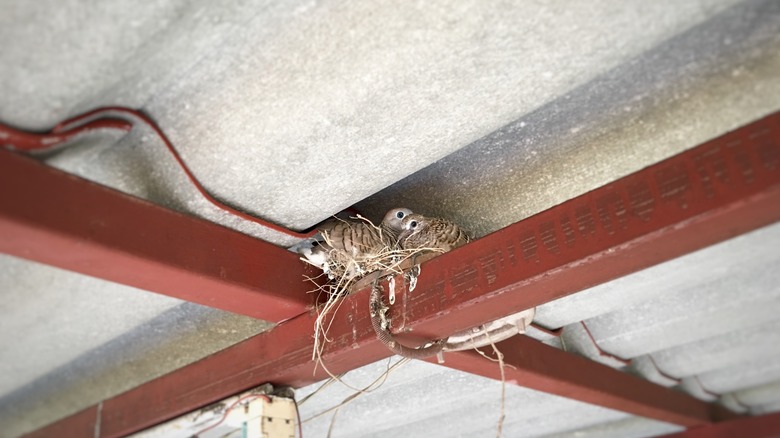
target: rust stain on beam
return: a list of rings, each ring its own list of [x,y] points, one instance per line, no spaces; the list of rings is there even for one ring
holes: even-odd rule
[[[302,314],[311,305],[311,294],[305,293],[313,287],[301,280],[306,268],[298,259],[297,255],[273,245],[210,222],[172,211],[52,168],[25,156],[0,149],[0,248],[0,252],[224,310],[261,319],[277,322]]]
[[[437,338],[539,305],[656,264],[780,220],[780,114],[775,114],[513,225],[425,263],[415,291],[396,290],[396,303],[391,312],[394,328],[409,336]],[[101,420],[103,436],[119,436],[137,431],[265,382],[299,387],[327,377],[321,368],[315,373],[311,356],[314,315],[306,313],[271,330],[104,402]],[[338,374],[389,356],[389,352],[375,338],[368,313],[368,289],[347,297],[328,332],[331,339],[322,355],[331,372]],[[687,425],[706,424],[721,419],[709,405],[686,396],[685,406],[670,405],[665,409],[643,392],[636,389],[630,396],[638,406],[649,406],[646,415]],[[602,391],[612,400],[625,396],[610,380],[623,379],[621,371],[606,369],[587,391],[570,391],[566,396],[598,403],[588,392]],[[553,353],[540,349],[538,361],[546,362]],[[71,420],[65,419],[43,431],[50,432]],[[550,383],[563,377],[550,372]],[[405,282],[397,278],[397,287]]]

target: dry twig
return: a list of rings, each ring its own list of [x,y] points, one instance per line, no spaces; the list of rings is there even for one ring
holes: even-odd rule
[[[491,346],[497,357],[500,369],[501,381],[501,408],[500,415],[497,427],[497,438],[500,438],[502,434],[503,425],[505,417],[506,385],[506,383],[503,358],[504,359],[503,353],[500,352],[488,334],[488,338]]]

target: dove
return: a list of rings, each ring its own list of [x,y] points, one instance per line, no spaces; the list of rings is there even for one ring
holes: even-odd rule
[[[457,225],[445,219],[428,217],[418,214],[408,214],[402,221],[402,230],[398,238],[399,244],[404,250],[415,249],[422,249],[437,250],[442,252],[446,252],[463,245],[469,241],[468,235]]]
[[[412,214],[411,210],[404,208],[397,208],[388,210],[378,228],[365,221],[348,221],[340,220],[332,221],[319,228],[323,238],[312,243],[312,246],[300,248],[298,252],[306,258],[309,263],[319,267],[331,278],[342,277],[353,278],[365,273],[360,265],[361,261],[376,257],[389,248],[397,247],[399,234],[403,226],[403,221],[408,215]]]

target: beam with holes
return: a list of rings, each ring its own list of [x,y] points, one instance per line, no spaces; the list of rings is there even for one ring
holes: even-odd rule
[[[265,242],[209,222],[168,210],[150,203],[49,167],[28,157],[0,148],[0,230],[0,252],[240,314],[277,322],[299,315],[311,305],[311,294],[306,293],[312,286],[301,280],[306,269],[295,254]]]
[[[409,340],[437,338],[536,306],[730,238],[780,220],[780,114],[775,114],[555,207],[424,263],[415,291],[409,292],[402,278],[396,279],[396,301],[390,313],[394,329]],[[265,382],[298,387],[319,381],[327,376],[322,366],[316,368],[312,358],[314,314],[305,314],[193,364],[110,399],[36,432],[31,436],[53,436],[64,427],[100,428],[98,436],[119,436],[137,431]],[[593,367],[593,379],[586,386],[566,381],[567,372],[534,367],[535,378],[547,380],[545,390],[559,395],[689,427],[717,422],[723,412],[685,395],[669,395],[668,390],[647,390],[647,382],[627,378],[619,371],[546,348],[537,348],[528,360],[543,363],[560,360],[562,367]],[[373,333],[368,310],[368,289],[346,297],[334,318],[322,358],[331,373],[338,374],[367,364],[390,355]],[[496,365],[485,360],[482,370]],[[623,382],[627,387],[616,387],[614,381]],[[538,385],[519,380],[522,385]]]

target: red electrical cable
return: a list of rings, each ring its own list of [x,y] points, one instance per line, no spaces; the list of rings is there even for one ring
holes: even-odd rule
[[[132,129],[133,124],[125,120],[110,118],[105,118],[90,122],[76,128],[68,130],[64,129],[57,131],[53,130],[49,133],[41,134],[32,133],[12,128],[6,125],[0,124],[0,144],[4,144],[9,145],[16,149],[28,152],[37,151],[46,151],[70,140],[76,136],[92,130],[103,129],[114,129],[128,131]]]
[[[183,160],[178,152],[159,126],[148,116],[141,111],[125,107],[114,106],[99,108],[66,120],[58,124],[48,133],[39,134],[22,131],[0,123],[0,144],[8,145],[16,149],[29,152],[50,150],[57,146],[70,140],[76,136],[97,129],[117,129],[125,131],[131,130],[134,124],[126,120],[109,116],[118,113],[140,121],[152,129],[164,144],[195,187],[207,201],[219,208],[241,218],[289,236],[301,239],[309,237],[317,233],[316,229],[309,232],[300,233],[266,221],[236,209],[225,204],[213,197],[197,179]]]

